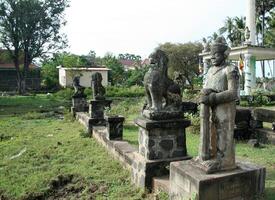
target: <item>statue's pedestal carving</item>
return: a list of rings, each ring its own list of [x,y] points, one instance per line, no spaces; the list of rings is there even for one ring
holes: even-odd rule
[[[181,119],[167,120],[155,121],[143,118],[139,118],[134,121],[139,127],[139,153],[147,159],[150,160],[162,159],[178,157],[183,157],[187,155],[186,144],[185,132],[185,128],[189,126],[190,122],[189,120]]]
[[[89,114],[91,118],[104,119],[104,113],[105,107],[110,107],[110,104],[113,102],[110,100],[91,100],[89,106]]]
[[[241,199],[256,199],[256,196],[262,195],[264,191],[265,181],[265,175],[266,173],[265,168],[257,166],[251,163],[237,162],[237,168],[234,170],[226,171],[222,171],[217,173],[211,174],[207,174],[203,171],[193,165],[192,160],[188,161],[174,162],[170,164],[170,199],[175,200],[188,199],[193,197],[199,200],[212,200],[216,199],[219,200],[226,199],[230,200]]]
[[[106,116],[105,119],[106,121],[107,133],[106,137],[110,140],[122,140],[123,138],[123,123],[125,119],[123,116]]]
[[[89,108],[87,104],[87,102],[86,97],[72,97],[72,105],[71,109],[72,113],[76,114],[74,113],[78,112],[87,112]]]
[[[186,145],[185,128],[190,125],[190,121],[183,119],[166,120],[156,121],[151,120],[143,118],[139,118],[134,121],[139,127],[139,152],[137,158],[132,165],[132,177],[133,181],[136,185],[150,189],[152,188],[152,178],[156,176],[160,176],[164,175],[169,174],[169,170],[166,169],[170,162],[189,159],[192,158],[187,155]]]

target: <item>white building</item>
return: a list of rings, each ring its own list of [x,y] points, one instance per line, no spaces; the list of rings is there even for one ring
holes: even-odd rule
[[[103,80],[102,79],[102,84],[103,86],[107,86],[108,84],[108,71],[110,71],[110,69],[102,67],[81,68],[65,68],[61,66],[56,67],[59,69],[59,84],[63,87],[72,87],[73,79],[76,76],[80,76],[80,85],[84,87],[91,87],[91,75],[97,72],[101,73]]]

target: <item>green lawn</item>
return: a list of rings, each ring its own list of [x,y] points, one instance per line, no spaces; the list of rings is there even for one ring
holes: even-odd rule
[[[150,196],[130,184],[130,172],[126,170],[122,170],[122,166],[110,156],[106,150],[93,139],[85,137],[85,132],[81,124],[71,120],[70,116],[65,110],[65,119],[60,118],[65,108],[59,107],[64,105],[68,108],[68,102],[60,98],[48,97],[44,95],[37,95],[26,97],[0,97],[0,199],[5,197],[8,199],[60,199],[62,198],[71,199],[150,199]],[[271,200],[275,198],[275,146],[267,145],[260,149],[251,148],[245,142],[236,144],[236,151],[238,159],[244,159],[267,167],[266,186],[266,199]],[[139,115],[139,111],[143,102],[143,98],[129,98],[124,100],[116,99],[113,104],[112,114],[121,114],[127,117],[124,130],[124,138],[134,145],[138,145],[137,138],[138,128],[134,126],[132,120]],[[194,134],[187,133],[187,145],[189,155],[196,156],[198,148],[199,136]],[[161,199],[167,199],[167,196],[161,194]]]

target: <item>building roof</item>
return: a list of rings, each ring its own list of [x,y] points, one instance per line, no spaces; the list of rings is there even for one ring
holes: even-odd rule
[[[230,54],[229,57],[230,60],[239,60],[240,54],[250,54],[255,57],[257,61],[266,60],[274,60],[275,58],[275,49],[271,48],[257,46],[245,45],[243,46],[231,48]],[[199,55],[205,59],[211,59],[211,57],[210,52],[204,52],[206,53],[202,53]]]
[[[9,55],[9,54],[8,50],[2,49],[0,47],[0,69],[15,69],[15,66],[12,59]],[[21,55],[19,58],[19,62],[20,66],[24,64],[24,57]],[[39,68],[38,66],[32,63],[29,67],[30,69],[34,69]]]
[[[56,67],[59,69],[63,68],[62,69],[70,71],[70,70],[79,71],[110,71],[110,69],[103,67],[89,67],[73,68],[68,68],[60,66]]]

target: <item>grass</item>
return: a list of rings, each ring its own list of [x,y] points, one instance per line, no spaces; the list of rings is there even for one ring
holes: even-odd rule
[[[130,182],[130,175],[128,170],[121,170],[122,166],[110,156],[106,150],[93,139],[86,137],[85,131],[81,125],[72,120],[66,109],[57,109],[65,104],[67,108],[69,103],[61,98],[42,95],[37,96],[21,97],[0,97],[0,193],[0,199],[4,196],[10,199],[36,199],[40,197],[57,199],[63,195],[68,195],[73,199],[87,199],[91,198],[102,199],[151,199],[142,190],[136,189]],[[265,199],[272,200],[275,196],[275,146],[267,145],[260,149],[253,148],[244,142],[237,142],[236,147],[236,151],[237,159],[244,160],[259,164],[265,166],[267,170],[266,182]],[[133,145],[138,147],[138,129],[133,123],[133,119],[138,116],[142,107],[144,99],[141,97],[124,99],[118,98],[114,99],[112,108],[109,112],[114,115],[118,114],[126,116],[126,121],[124,129],[124,139]],[[187,128],[187,146],[189,155],[194,156],[198,155],[199,135],[189,133]],[[167,194],[160,193],[160,199],[167,199]],[[65,113],[65,120],[60,116]]]
[[[50,198],[57,199],[62,197],[62,195],[70,195],[65,198],[79,199],[88,199],[92,198],[101,199],[130,199],[145,199],[149,198],[143,191],[135,188],[130,182],[130,172],[126,170],[121,170],[122,166],[110,156],[106,150],[93,139],[81,136],[85,132],[82,126],[78,123],[60,119],[58,116],[54,115],[41,114],[40,110],[40,104],[53,110],[60,105],[60,101],[48,99],[49,105],[46,102],[47,97],[43,96],[38,97],[22,97],[0,98],[0,106],[4,104],[6,109],[10,110],[14,109],[15,115],[2,115],[0,125],[0,199],[37,199],[42,196],[45,199]],[[39,112],[34,112],[37,108]],[[22,104],[19,103],[22,98]]]

